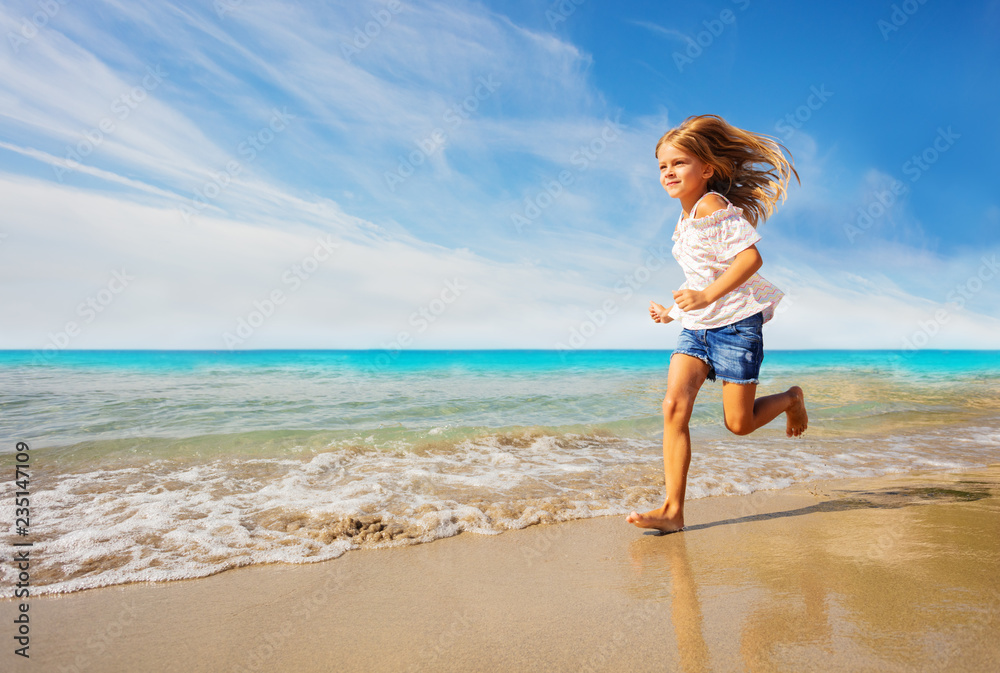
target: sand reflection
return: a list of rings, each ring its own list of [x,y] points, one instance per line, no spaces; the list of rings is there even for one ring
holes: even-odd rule
[[[982,640],[1000,620],[1000,589],[993,572],[1000,560],[996,532],[1000,514],[995,477],[973,481],[956,474],[932,482],[918,476],[896,478],[891,486],[835,492],[834,497],[798,507],[773,507],[763,498],[753,511],[692,526],[683,533],[661,536],[646,534],[631,541],[627,555],[633,571],[625,590],[635,600],[669,605],[679,671],[738,670],[754,671],[822,669],[822,662],[853,662],[857,670],[875,670],[884,665],[901,670],[931,670],[966,660],[977,662],[1000,652],[1000,645]],[[647,636],[668,638],[665,623],[657,634],[647,631]]]
[[[680,661],[681,670],[685,673],[698,673],[709,670],[709,651],[703,634],[703,618],[696,584],[683,533],[667,536],[646,535],[634,541],[629,550],[633,568],[643,574],[650,584],[645,585],[655,594],[669,586],[671,615]]]

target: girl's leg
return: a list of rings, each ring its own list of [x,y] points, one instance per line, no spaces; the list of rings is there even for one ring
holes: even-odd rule
[[[793,386],[784,392],[755,399],[756,384],[737,384],[723,381],[723,402],[726,427],[735,434],[746,435],[769,423],[782,413],[786,413],[786,434],[790,437],[801,435],[807,427],[808,421],[803,392],[799,386]]]
[[[697,394],[707,377],[710,366],[698,358],[679,353],[672,356],[668,372],[667,392],[663,402],[664,422],[663,449],[666,498],[663,506],[642,514],[632,512],[627,518],[628,522],[640,527],[657,529],[667,532],[679,531],[684,526],[683,513],[687,474],[691,456],[689,422]]]

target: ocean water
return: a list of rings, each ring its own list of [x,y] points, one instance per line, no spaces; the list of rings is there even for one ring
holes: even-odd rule
[[[624,513],[659,505],[663,497],[661,406],[670,351],[487,351],[35,352],[0,351],[0,467],[0,512],[6,542],[32,541],[32,593],[68,592],[120,583],[200,577],[242,565],[273,562],[304,563],[333,559],[355,548],[415,544],[464,532],[491,534],[545,522]],[[757,395],[782,391],[795,383],[805,390],[811,425],[804,438],[785,438],[783,416],[748,437],[733,436],[723,426],[720,383],[705,383],[691,421],[693,452],[687,497],[744,494],[822,478],[855,477],[925,469],[958,469],[1000,462],[1000,351],[767,351]],[[15,443],[30,444],[30,526],[26,537],[14,535]],[[3,583],[16,583],[14,566],[0,563]]]

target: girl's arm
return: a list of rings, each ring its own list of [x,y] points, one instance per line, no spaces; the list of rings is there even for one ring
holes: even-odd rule
[[[716,280],[703,290],[684,289],[673,293],[676,305],[682,310],[689,311],[704,308],[713,303],[732,291],[751,277],[762,265],[762,259],[754,244],[734,256],[730,266]]]

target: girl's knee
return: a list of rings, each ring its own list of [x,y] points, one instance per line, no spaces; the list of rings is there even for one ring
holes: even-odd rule
[[[680,395],[672,395],[668,393],[663,399],[662,408],[664,417],[666,421],[678,421],[689,417],[692,409],[694,400],[688,396]]]
[[[752,418],[743,416],[732,420],[728,417],[725,418],[725,425],[728,430],[737,435],[743,436],[752,433],[754,430]]]

